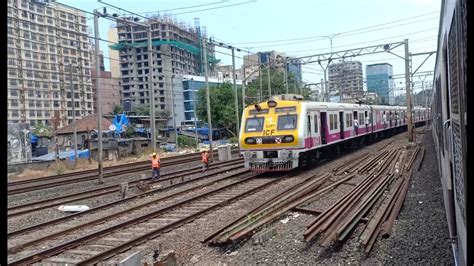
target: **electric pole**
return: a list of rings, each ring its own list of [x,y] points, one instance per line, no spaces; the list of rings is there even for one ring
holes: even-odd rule
[[[74,130],[74,162],[76,166],[77,164],[77,128],[75,110],[75,103],[74,94],[73,83],[72,68],[72,64],[70,64],[70,81],[72,105],[73,118]],[[97,74],[100,75],[100,73]]]
[[[410,59],[409,54],[408,39],[404,39],[405,53],[405,74],[406,92],[407,112],[407,116],[408,124],[407,122],[408,132],[408,140],[409,142],[413,142],[413,134],[412,113],[412,103],[410,85],[411,85],[410,78]]]
[[[152,134],[151,135],[152,142],[153,152],[157,152],[156,145],[156,130],[155,107],[155,102],[152,75],[153,65],[152,67],[153,62],[152,57],[153,57],[152,44],[152,37],[151,24],[149,24],[147,28],[148,55],[149,73],[148,78],[148,82],[150,97],[150,121]]]
[[[213,141],[212,126],[211,117],[210,100],[209,86],[208,79],[208,71],[207,50],[207,42],[206,38],[202,38],[203,45],[203,49],[204,69],[205,78],[206,90],[206,98],[207,114],[209,131],[208,132],[208,137],[210,144],[210,157],[211,163],[213,160],[213,150],[212,141]]]
[[[233,47],[231,48],[232,54],[232,70],[233,80],[233,84],[235,95],[235,106],[236,124],[236,135],[239,136],[239,126],[240,122],[239,118],[238,101],[238,93],[236,85],[235,65],[235,48]]]
[[[102,161],[103,157],[102,152],[103,154],[102,145],[102,133],[101,129],[102,125],[102,112],[101,103],[100,84],[100,51],[99,42],[100,38],[98,28],[98,20],[100,13],[95,8],[94,13],[94,33],[95,37],[96,69],[96,73],[98,73],[96,80],[96,98],[97,102],[96,102],[98,114],[98,173],[99,183],[102,184],[103,182],[103,168]]]
[[[262,53],[258,52],[258,59],[259,75],[259,90],[260,88],[259,95],[259,103],[262,102],[263,98],[262,80],[261,61],[261,54]]]
[[[267,66],[268,64],[267,73],[268,90],[269,95],[268,98],[270,99],[272,95],[271,89],[271,85],[270,68],[270,54],[268,54],[267,57]]]
[[[289,92],[289,86],[288,81],[287,66],[288,66],[286,62],[286,58],[285,57],[284,70],[284,78],[286,93],[287,95]]]
[[[178,151],[178,135],[176,123],[175,109],[175,105],[174,96],[175,98],[174,91],[174,84],[173,80],[175,76],[174,73],[171,77],[171,85],[172,103],[172,107],[173,125],[175,133],[175,143],[176,151]]]
[[[242,104],[243,110],[242,108],[243,112],[246,106],[245,103],[245,88],[246,76],[245,65],[243,68],[243,72],[242,89]]]

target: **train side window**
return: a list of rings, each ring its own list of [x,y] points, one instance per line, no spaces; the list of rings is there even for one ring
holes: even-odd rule
[[[297,116],[296,114],[294,115],[280,115],[278,118],[278,122],[277,129],[280,130],[285,130],[296,129],[297,123]]]
[[[314,115],[314,122],[315,120],[314,125],[314,132],[317,133],[318,133],[318,122],[317,124],[318,119],[317,115]]]
[[[330,114],[329,116],[330,120],[329,118],[330,126],[330,130],[338,129],[337,128],[337,115],[335,114]]]
[[[351,127],[352,125],[352,114],[346,114],[346,127]]]
[[[265,117],[255,117],[253,118],[247,118],[246,123],[246,132],[252,132],[259,131],[263,130],[264,118]]]

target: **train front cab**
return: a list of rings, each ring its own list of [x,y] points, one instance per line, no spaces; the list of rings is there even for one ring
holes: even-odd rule
[[[301,104],[297,101],[273,101],[264,102],[254,106],[249,106],[244,110],[239,139],[241,152],[245,160],[245,167],[253,171],[286,171],[298,167],[298,153],[295,149],[304,144],[304,137],[300,135],[298,127],[303,121],[303,116],[299,115],[301,112]]]

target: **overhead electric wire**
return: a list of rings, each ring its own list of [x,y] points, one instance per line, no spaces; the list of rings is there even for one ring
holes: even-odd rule
[[[191,6],[176,8],[162,10],[154,11],[150,11],[138,13],[139,14],[152,14],[162,12],[172,11],[177,10],[187,9],[204,6],[214,5],[226,2],[228,2],[228,0],[220,0],[222,1],[214,2],[210,3],[202,4]]]
[[[309,41],[304,41],[290,42],[278,44],[266,45],[258,46],[254,46],[254,48],[258,48],[274,46],[284,46],[294,44],[305,43],[309,43],[317,41],[323,41],[321,40],[317,40],[311,41],[311,40]],[[413,23],[408,23],[406,24],[389,27],[372,30],[363,32],[354,33],[341,36],[340,38],[350,36],[372,32],[389,29],[401,26],[412,24]],[[437,29],[439,28],[433,28],[429,30]]]
[[[439,14],[439,11],[434,11],[436,12],[431,12],[416,16],[403,19],[401,19],[389,22],[375,25],[361,28],[353,30],[337,33],[336,34],[342,34],[354,32],[363,30],[373,28],[390,24],[411,19],[425,16],[435,14],[435,13]],[[327,40],[327,36],[330,35],[330,36],[335,34],[327,34],[326,35],[307,37],[297,38],[285,39],[266,41],[245,42],[237,42],[233,44],[247,44],[264,43],[277,42],[281,42],[299,40],[310,39],[317,38],[321,38],[325,40]]]

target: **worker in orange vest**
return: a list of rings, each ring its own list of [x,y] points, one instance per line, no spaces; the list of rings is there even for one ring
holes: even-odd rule
[[[152,181],[156,179],[154,178],[159,179],[160,177],[160,159],[156,152],[153,152],[151,156],[152,168]]]
[[[201,152],[201,160],[203,164],[202,170],[203,172],[208,170],[209,168],[209,151],[206,149],[202,149]]]

